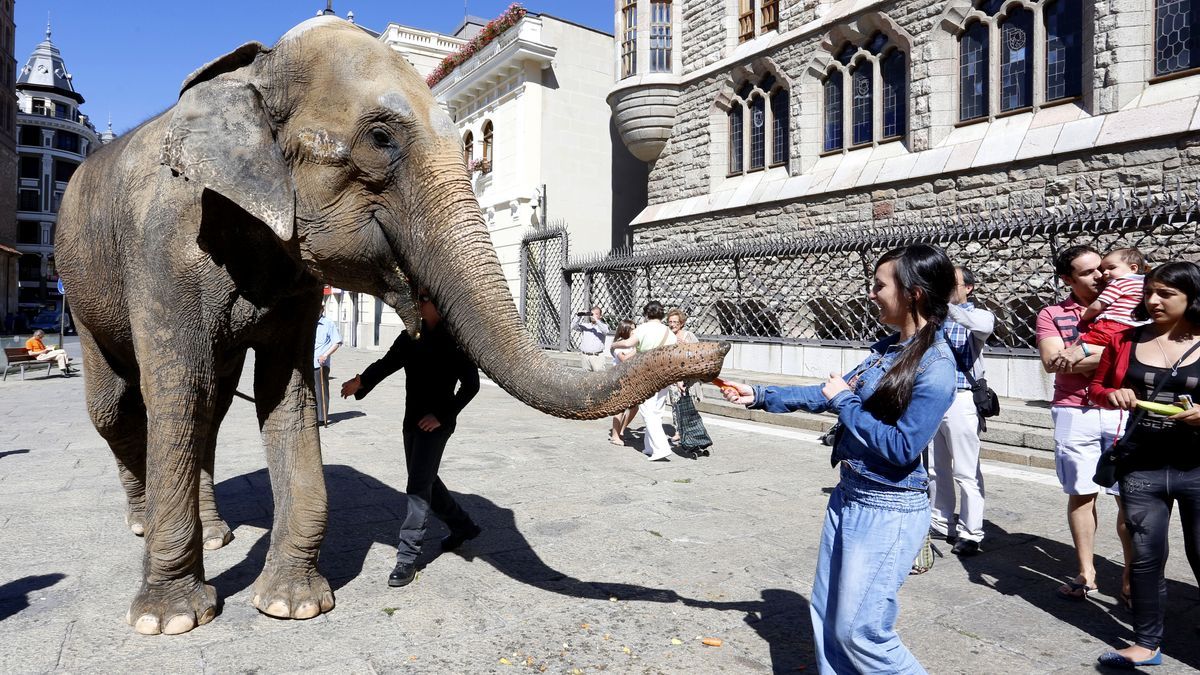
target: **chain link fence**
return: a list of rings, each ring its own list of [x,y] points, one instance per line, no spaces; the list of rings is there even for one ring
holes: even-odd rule
[[[531,291],[522,295],[526,324],[543,345],[560,349],[577,349],[579,334],[569,330],[572,316],[598,304],[613,331],[620,319],[639,317],[642,305],[654,299],[688,314],[687,327],[702,338],[749,342],[862,347],[870,344],[888,332],[878,321],[876,308],[867,298],[875,260],[891,248],[921,242],[940,245],[956,264],[968,266],[978,277],[974,302],[996,314],[997,322],[987,351],[1014,354],[1035,354],[1035,318],[1039,309],[1064,297],[1051,263],[1061,249],[1085,243],[1103,252],[1116,247],[1139,247],[1152,265],[1178,260],[1200,262],[1200,193],[1178,186],[1134,194],[1122,192],[1074,194],[1062,206],[1019,206],[1006,211],[922,220],[851,223],[841,232],[736,247],[723,245],[648,253],[620,253],[553,266],[567,254],[565,232],[527,236],[522,259]],[[535,271],[535,263],[553,265]]]

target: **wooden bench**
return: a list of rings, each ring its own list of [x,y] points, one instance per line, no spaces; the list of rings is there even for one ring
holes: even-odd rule
[[[55,363],[54,359],[50,359],[43,361],[38,361],[35,356],[29,354],[27,350],[23,347],[15,348],[4,348],[5,355],[7,362],[3,375],[0,381],[6,381],[8,373],[14,369],[19,369],[21,374],[21,379],[24,380],[25,370],[31,367],[35,367],[46,366],[46,376],[49,376],[51,369]]]

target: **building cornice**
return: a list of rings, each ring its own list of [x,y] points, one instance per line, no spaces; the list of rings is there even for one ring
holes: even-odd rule
[[[558,49],[541,42],[541,19],[527,15],[519,23],[503,33],[479,52],[461,64],[450,74],[434,86],[433,93],[437,99],[456,109],[470,102],[476,95],[524,68],[524,64],[531,62],[544,69],[551,65]]]

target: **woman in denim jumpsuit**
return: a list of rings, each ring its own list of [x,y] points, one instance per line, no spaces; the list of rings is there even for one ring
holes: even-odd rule
[[[928,478],[920,456],[933,437],[955,394],[955,363],[940,329],[955,282],[954,266],[939,248],[920,243],[891,251],[878,261],[870,297],[880,308],[880,320],[900,331],[874,345],[866,360],[843,377],[832,373],[826,384],[800,387],[767,387],[730,383],[723,391],[729,401],[778,413],[800,410],[837,413],[842,427],[835,439],[831,462],[840,467],[841,479],[828,502],[811,602],[817,661],[822,673],[925,673],[895,632],[899,591],[930,525]]]

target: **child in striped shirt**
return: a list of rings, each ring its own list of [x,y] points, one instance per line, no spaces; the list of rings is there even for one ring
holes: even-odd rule
[[[1144,256],[1136,247],[1113,249],[1104,257],[1100,268],[1105,281],[1105,287],[1095,301],[1084,310],[1079,321],[1081,326],[1091,322],[1086,332],[1081,335],[1079,343],[1064,354],[1071,363],[1077,362],[1098,350],[1090,350],[1088,346],[1103,346],[1109,343],[1114,335],[1144,323],[1133,318],[1132,312],[1143,300],[1144,272],[1146,268]]]

